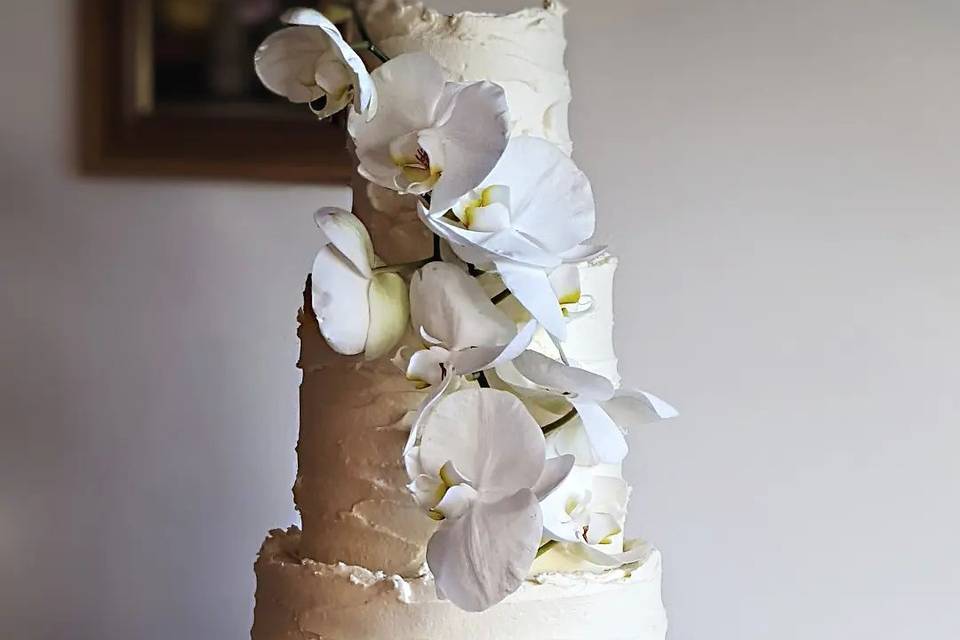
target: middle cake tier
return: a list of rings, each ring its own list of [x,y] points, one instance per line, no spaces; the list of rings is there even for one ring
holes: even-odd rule
[[[300,435],[297,448],[298,472],[293,492],[304,530],[300,551],[303,556],[322,562],[344,562],[404,576],[416,575],[423,564],[426,544],[436,525],[415,503],[406,486],[409,481],[401,459],[410,421],[425,397],[388,358],[370,362],[333,353],[321,337],[312,312],[301,313],[299,335],[301,342]]]

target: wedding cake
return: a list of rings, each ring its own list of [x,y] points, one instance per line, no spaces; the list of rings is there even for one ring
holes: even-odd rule
[[[434,640],[451,637],[498,640],[663,640],[667,622],[660,596],[661,560],[657,549],[623,535],[629,489],[620,475],[627,428],[676,414],[668,404],[648,393],[622,389],[613,347],[612,286],[617,260],[603,248],[587,244],[593,232],[594,206],[588,180],[572,162],[566,114],[571,95],[564,62],[563,5],[553,2],[507,15],[464,13],[449,16],[408,0],[373,0],[354,7],[363,42],[348,44],[325,16],[307,8],[285,13],[286,27],[268,37],[256,54],[257,73],[269,89],[325,117],[346,108],[357,165],[352,212],[325,207],[316,214],[320,247],[299,314],[301,409],[297,478],[293,490],[303,527],[271,531],[255,565],[257,584],[253,640]]]

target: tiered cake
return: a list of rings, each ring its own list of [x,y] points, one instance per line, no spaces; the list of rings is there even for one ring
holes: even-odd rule
[[[302,530],[271,531],[256,562],[257,586],[253,640],[361,639],[434,640],[449,638],[512,640],[651,640],[664,638],[667,623],[660,596],[660,552],[635,542],[630,563],[607,565],[545,540],[524,582],[501,602],[481,612],[469,612],[440,597],[425,561],[428,542],[440,525],[413,499],[403,459],[409,431],[431,390],[411,381],[388,355],[374,360],[335,352],[321,334],[313,292],[307,291],[300,317],[301,416],[295,501],[302,518]],[[449,81],[464,83],[486,80],[503,87],[509,109],[509,134],[544,138],[569,155],[572,147],[566,124],[570,89],[564,62],[563,7],[555,2],[503,16],[474,13],[445,16],[416,2],[377,0],[361,5],[360,14],[370,40],[390,59],[411,52],[427,52],[441,65]],[[591,303],[586,313],[567,313],[566,338],[558,342],[540,328],[527,348],[603,376],[617,387],[620,383],[612,342],[612,283],[617,260],[604,252],[577,264],[580,295]],[[395,193],[358,176],[353,185],[354,211],[368,229],[379,258],[387,265],[419,260],[431,252],[431,234],[418,218],[416,196]],[[574,423],[549,432],[546,441],[548,456],[578,449]],[[594,461],[586,468],[578,457],[574,472],[622,484],[619,462]],[[623,552],[622,517],[617,528],[594,547]],[[497,306],[521,324],[525,313],[516,300],[507,300]],[[542,425],[563,415],[542,406],[533,413]],[[494,294],[502,287],[494,277],[481,276],[480,283]],[[409,330],[402,344],[415,344],[419,337]],[[467,376],[460,388],[475,388],[479,382]]]

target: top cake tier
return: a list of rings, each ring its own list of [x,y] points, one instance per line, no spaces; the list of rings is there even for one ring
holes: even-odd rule
[[[567,9],[558,2],[548,0],[540,7],[529,8],[505,15],[469,12],[445,15],[419,2],[407,0],[372,0],[362,4],[362,10],[369,34],[378,47],[392,57],[407,52],[424,51],[432,55],[448,73],[448,79],[457,82],[487,80],[496,82],[504,88],[510,112],[512,135],[532,135],[550,140],[569,155],[573,149],[568,128],[568,108],[571,98],[570,84],[564,62],[565,41],[562,19]]]

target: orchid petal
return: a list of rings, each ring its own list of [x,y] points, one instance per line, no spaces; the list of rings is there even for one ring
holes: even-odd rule
[[[611,382],[603,376],[578,368],[569,366],[529,349],[514,360],[514,365],[523,376],[543,388],[578,399],[592,401],[607,401],[614,396],[615,390]]]
[[[446,83],[441,101],[450,101],[449,116],[436,130],[437,135],[444,140],[444,152],[443,173],[433,191],[431,199],[431,213],[444,212],[452,206],[458,198],[480,184],[496,165],[508,144],[509,121],[506,99],[502,86],[487,82],[477,82],[466,85]]]
[[[512,360],[525,350],[532,340],[537,328],[537,322],[531,319],[514,337],[506,346],[488,347],[478,347],[454,352],[451,357],[451,363],[455,371],[462,374],[468,374],[495,367]]]
[[[622,431],[601,407],[594,401],[578,401],[572,398],[571,402],[577,411],[589,439],[591,445],[599,461],[603,463],[619,463],[627,456],[628,447]]]
[[[337,207],[323,207],[314,214],[315,222],[328,242],[332,244],[353,266],[359,274],[369,278],[372,274],[372,266],[376,259],[370,235],[363,223],[352,213]]]
[[[562,264],[549,273],[549,281],[558,300],[561,305],[565,305],[579,303],[581,296],[581,285],[579,273],[579,269],[574,265],[570,264]]]
[[[571,551],[585,560],[595,565],[607,567],[619,567],[627,564],[642,563],[652,554],[653,548],[647,543],[641,540],[630,540],[624,542],[624,551],[620,553],[606,553],[594,547],[584,544],[570,545]]]
[[[465,484],[458,484],[447,489],[443,497],[433,509],[448,519],[458,518],[466,512],[473,504],[477,498],[477,492],[472,486]]]
[[[406,376],[409,380],[429,386],[438,384],[443,380],[445,373],[445,367],[450,358],[450,352],[444,348],[436,346],[416,351],[411,357],[406,369]]]
[[[633,427],[675,417],[679,415],[678,411],[666,402],[655,395],[642,391],[619,390],[614,397],[603,403],[604,409],[622,429],[627,430]]]
[[[508,185],[511,190],[511,209],[515,214],[512,228],[535,239],[539,245],[556,254],[570,250],[593,235],[595,226],[595,205],[589,180],[570,158],[555,145],[543,139],[530,136],[518,136],[511,139],[494,169],[482,181],[482,185]],[[562,220],[557,220],[558,212],[562,212]]]
[[[326,92],[315,84],[315,72],[317,59],[329,48],[329,37],[321,30],[309,27],[287,27],[268,35],[256,51],[254,59],[256,72],[262,84],[270,91],[295,103],[308,103],[324,96]]]
[[[409,316],[409,301],[406,284],[400,276],[394,273],[375,274],[369,285],[369,327],[364,350],[366,359],[371,360],[379,358],[391,351],[403,336],[407,329]]]
[[[436,581],[438,591],[460,608],[469,611],[482,611],[500,602],[522,584],[536,555],[542,530],[542,520],[537,498],[531,490],[525,488],[494,502],[477,501],[458,518],[446,521],[429,540],[426,554],[427,562]]]
[[[346,355],[354,355],[362,352],[366,344],[370,317],[370,310],[368,294],[369,280],[356,270],[340,251],[336,250],[332,244],[327,244],[318,251],[312,267],[312,307],[317,317],[321,334],[334,351]]]
[[[416,449],[416,457],[418,464],[418,468],[424,469],[423,465],[420,461],[418,444],[420,440],[420,436],[425,419],[436,404],[443,396],[454,378],[454,375],[447,375],[441,380],[440,384],[432,386],[429,395],[425,398],[412,422],[407,441],[404,448],[404,453],[405,457],[411,456]]]
[[[541,475],[545,462],[545,445],[540,427],[520,401],[508,392],[486,388],[469,388],[454,392],[442,398],[424,419],[420,444],[420,461],[426,473],[437,473],[447,461],[454,461],[466,476],[474,480],[475,486],[488,501],[511,495],[518,490],[533,487]]]
[[[574,466],[575,462],[574,456],[570,455],[565,455],[547,459],[543,472],[537,482],[532,489],[540,502],[545,499],[568,477]]]
[[[539,269],[498,259],[496,263],[497,270],[503,281],[517,299],[548,332],[560,339],[565,339],[567,329],[565,320],[546,273]]]
[[[608,251],[606,245],[598,245],[580,244],[559,254],[560,259],[565,263],[577,263],[590,261],[601,256]]]
[[[415,273],[411,281],[410,297],[413,326],[427,333],[449,349],[459,350],[474,347],[489,347],[507,344],[515,337],[516,329],[514,323],[490,301],[489,297],[477,281],[453,265],[441,262],[431,262]]]

